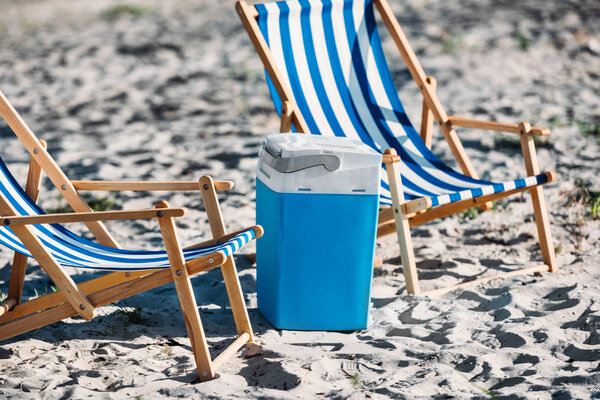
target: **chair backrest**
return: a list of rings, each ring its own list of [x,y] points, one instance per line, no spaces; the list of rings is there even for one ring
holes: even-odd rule
[[[407,198],[423,197],[463,188],[465,183],[475,184],[474,180],[456,172],[439,160],[425,145],[409,120],[399,98],[385,58],[375,18],[373,0],[301,0],[274,2],[254,5],[258,13],[257,22],[284,82],[291,90],[294,100],[307,123],[311,134],[343,136],[359,139],[378,151],[394,147],[402,159],[402,180]],[[267,80],[272,98],[279,113],[282,102],[268,73]],[[382,185],[382,201],[390,204],[388,184],[384,173]]]
[[[0,202],[7,204],[14,210],[16,215],[38,215],[44,213],[23,190],[9,170],[0,156]],[[29,252],[17,237],[12,231],[9,226],[2,226],[0,229],[0,244],[4,245],[27,256],[31,256]]]

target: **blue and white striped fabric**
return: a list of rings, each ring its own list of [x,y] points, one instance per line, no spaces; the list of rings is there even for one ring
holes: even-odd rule
[[[402,160],[401,171],[406,200],[430,197],[434,206],[514,189],[542,184],[547,181],[546,174],[500,183],[474,179],[455,171],[445,164],[427,148],[410,122],[399,99],[386,62],[376,24],[372,0],[300,0],[257,4],[258,24],[284,81],[291,89],[294,101],[298,106],[312,134],[343,136],[360,140],[380,152],[388,148],[395,148]],[[392,204],[386,174],[382,172],[381,199],[382,204]],[[276,110],[280,112],[282,103],[268,74],[267,80]]]
[[[35,234],[56,259],[63,266],[88,268],[100,270],[142,270],[164,268],[169,268],[168,257],[166,251],[153,251],[117,249],[105,246],[92,242],[77,235],[58,224],[31,225]],[[0,190],[3,196],[17,210],[19,215],[39,215],[44,213],[29,197],[21,188],[0,157]],[[183,251],[185,260],[188,261],[213,252],[222,251],[228,256],[255,238],[254,230],[250,229],[240,233],[222,244],[186,250]],[[0,230],[0,243],[31,258],[30,254],[9,227],[3,226]]]

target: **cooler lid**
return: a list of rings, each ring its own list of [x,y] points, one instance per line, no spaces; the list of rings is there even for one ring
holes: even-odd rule
[[[261,156],[263,160],[278,172],[289,173],[316,166],[324,166],[330,173],[338,169],[344,158],[345,169],[349,169],[381,163],[381,155],[373,150],[362,142],[340,137],[333,137],[316,135],[283,133],[266,136],[264,147],[266,153]]]

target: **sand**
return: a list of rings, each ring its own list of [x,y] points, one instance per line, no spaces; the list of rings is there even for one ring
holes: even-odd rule
[[[77,317],[0,343],[0,397],[5,398],[267,398],[474,398],[577,398],[600,397],[599,219],[590,216],[590,207],[573,200],[582,185],[599,192],[600,146],[591,125],[599,126],[600,6],[596,0],[503,2],[464,0],[449,2],[390,1],[428,73],[437,78],[439,96],[449,114],[510,122],[526,121],[553,129],[553,136],[537,143],[541,170],[556,169],[559,180],[545,189],[560,272],[539,277],[523,276],[471,287],[435,299],[406,296],[398,248],[393,235],[378,241],[376,251],[384,263],[374,271],[371,326],[365,331],[343,333],[278,331],[257,310],[255,268],[244,255],[255,252],[253,244],[242,249],[236,259],[257,341],[224,366],[216,380],[198,384],[190,347],[172,284],[100,309],[99,317],[87,324]],[[234,11],[232,1],[140,2],[49,0],[0,1],[0,87],[39,136],[48,141],[49,151],[72,179],[196,179],[205,174],[235,181],[235,189],[221,197],[229,231],[254,224],[254,167],[263,137],[279,127],[268,94],[261,65]],[[536,263],[541,259],[528,195],[517,195],[498,203],[492,212],[456,215],[412,230],[422,287],[429,289]],[[483,178],[500,181],[525,175],[519,145],[514,136],[462,130],[460,134],[476,169]],[[214,270],[192,279],[200,310],[214,355],[231,342],[234,329],[220,272]],[[95,193],[96,197],[110,196],[121,209],[145,208],[162,199],[191,210],[178,226],[184,245],[210,237],[199,194],[125,193]],[[124,247],[156,249],[163,245],[157,225],[153,221],[110,222],[109,227]],[[421,99],[388,35],[383,42],[399,90],[414,124],[419,124]],[[3,122],[0,154],[23,183],[29,158]],[[51,291],[49,280],[36,265],[29,266],[24,296]],[[42,207],[53,210],[65,206],[47,179],[42,190]],[[0,250],[0,286],[5,293],[12,253]],[[454,165],[448,148],[436,129],[433,150]],[[123,3],[136,5],[120,16],[106,12]],[[71,270],[78,282],[95,275],[89,271]]]

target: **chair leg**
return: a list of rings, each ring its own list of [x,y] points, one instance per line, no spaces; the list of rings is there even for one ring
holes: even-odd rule
[[[531,197],[538,234],[539,242],[544,263],[548,266],[551,272],[558,272],[558,266],[556,265],[555,254],[550,229],[550,224],[542,187],[537,186],[530,189]],[[520,123],[520,139],[527,173],[530,177],[539,174],[539,166],[533,137],[530,133],[531,127],[528,122]]]
[[[8,298],[15,299],[17,304],[21,302],[25,276],[26,270],[27,256],[17,252],[15,253],[12,266],[11,275],[9,283]],[[25,191],[34,202],[37,202],[41,186],[42,176],[43,172],[40,166],[32,156],[30,159],[28,173],[25,187]],[[47,145],[44,140],[40,140],[42,147],[46,150]]]
[[[384,153],[396,156],[397,160],[390,162],[386,162],[386,169],[388,174],[390,189],[394,210],[394,216],[402,264],[406,282],[406,287],[409,294],[419,295],[421,291],[419,285],[413,248],[408,218],[403,212],[401,206],[404,201],[404,197],[400,171],[400,159],[397,155],[394,149],[387,149]]]
[[[550,268],[550,272],[557,272],[558,268],[555,257],[555,252],[551,235],[550,228],[549,218],[542,187],[536,187],[530,190],[532,203],[534,211],[534,215],[537,229],[539,242],[544,263]]]
[[[233,256],[230,256],[221,268],[233,315],[237,330],[239,336],[246,332],[249,336],[249,341],[253,341],[253,336],[251,324],[247,311],[243,294]],[[214,182],[210,176],[203,176],[200,180],[200,185],[202,188],[202,195],[209,223],[213,237],[219,237],[226,234],[225,227],[216,192]]]
[[[27,260],[28,257],[20,253],[15,252],[13,260],[8,292],[8,298],[16,300],[16,304],[21,302],[24,284]]]
[[[212,380],[215,376],[215,371],[212,364],[210,353],[201,320],[198,310],[198,306],[194,295],[188,271],[185,265],[183,253],[178,239],[174,222],[171,217],[162,217],[158,219],[166,250],[169,258],[170,268],[182,311],[185,323],[190,340],[200,380],[205,381]],[[157,208],[167,208],[169,204],[165,201],[157,203]]]

